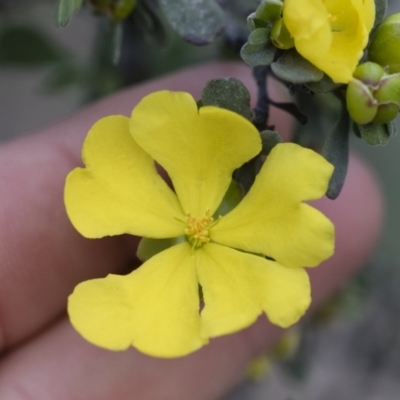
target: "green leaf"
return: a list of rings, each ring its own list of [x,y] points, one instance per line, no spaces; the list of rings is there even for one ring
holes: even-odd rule
[[[242,48],[240,53],[241,57],[248,65],[252,67],[261,66],[267,66],[271,64],[274,58],[275,54],[277,50],[272,44],[270,40],[269,40],[264,44],[253,45],[247,42]]]
[[[320,81],[316,82],[308,82],[304,85],[307,87],[313,92],[316,93],[326,93],[331,92],[341,86],[343,84],[338,84],[334,82],[333,81],[330,77],[325,74],[324,74],[323,78]]]
[[[218,79],[214,79],[207,82],[203,90],[202,97],[202,105],[204,106],[211,105],[227,109],[237,113],[250,120],[251,113],[250,102],[250,93],[242,82],[235,78],[220,78]]]
[[[284,51],[280,58],[271,64],[271,68],[275,75],[282,80],[296,84],[301,84],[309,82],[318,82],[324,77],[324,73],[300,55],[295,49]]]
[[[74,13],[78,12],[81,8],[82,6],[83,0],[74,0]]]
[[[70,21],[73,15],[77,8],[79,2],[75,0],[58,0],[58,2],[56,14],[56,20],[58,25],[62,27],[66,27]]]
[[[259,172],[263,163],[261,156],[258,155],[252,159],[244,164],[239,168],[235,170],[233,176],[234,180],[240,184],[245,194],[249,191],[255,180],[256,176]]]
[[[250,31],[253,31],[254,29],[261,28],[265,28],[269,26],[269,24],[268,22],[261,19],[257,18],[255,13],[251,13],[247,18],[247,25]]]
[[[80,85],[82,88],[86,82],[87,83],[87,72],[83,68],[73,64],[69,63],[62,63],[52,68],[52,69],[45,79],[42,86],[43,86],[45,92],[53,92],[70,87],[76,85]]]
[[[388,7],[388,1],[386,0],[375,0],[375,15],[374,28],[377,27],[384,18],[386,14]]]
[[[266,21],[270,23],[274,23],[278,18],[279,20],[283,7],[283,2],[279,0],[262,0],[261,4],[257,9],[255,13],[255,17],[262,20]]]
[[[345,104],[345,99],[341,98],[341,112],[338,121],[326,139],[323,147],[322,154],[329,162],[333,164],[335,168],[329,184],[328,189],[326,194],[329,199],[336,199],[339,195],[343,187],[347,172],[349,156],[349,131],[351,120]]]
[[[372,146],[382,145],[386,145],[390,138],[397,134],[397,128],[396,121],[390,121],[389,123],[377,125],[376,124],[360,125],[355,125],[355,130],[357,135],[363,139],[366,143]]]
[[[34,28],[26,26],[7,26],[0,33],[0,63],[5,64],[19,64],[25,66],[34,66],[62,61],[66,56],[54,42]]]
[[[274,147],[279,143],[283,143],[283,140],[279,134],[278,132],[270,130],[265,130],[261,132],[260,133],[262,141],[262,154],[267,155],[268,155],[273,148]]]
[[[222,31],[225,25],[225,18],[224,13],[217,3],[213,0],[159,0],[159,4],[164,15],[175,31],[185,40],[193,44],[200,45],[204,45],[213,42]]]
[[[243,193],[239,184],[233,180],[232,180],[230,185],[219,207],[214,214],[214,219],[227,214],[232,210],[239,204],[243,197]]]
[[[155,255],[173,246],[184,241],[184,237],[175,238],[159,239],[147,238],[143,237],[140,241],[136,254],[140,261],[144,262],[146,261]]]
[[[165,46],[168,41],[168,33],[166,30],[164,22],[160,16],[158,9],[150,2],[143,2],[139,1],[137,5],[135,13],[132,14],[133,24],[137,24],[141,29],[145,36],[145,39],[153,45],[161,46]]]
[[[121,53],[122,44],[123,36],[123,30],[122,23],[118,21],[113,28],[112,47],[112,60],[114,65],[117,65],[120,59]]]
[[[271,30],[267,28],[259,28],[251,32],[248,38],[248,42],[252,45],[265,45],[270,40],[269,38]]]

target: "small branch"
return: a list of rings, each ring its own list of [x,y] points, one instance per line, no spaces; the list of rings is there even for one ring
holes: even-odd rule
[[[264,130],[267,126],[269,115],[269,105],[270,103],[267,90],[267,79],[269,72],[269,66],[259,66],[253,68],[253,75],[256,82],[258,91],[257,96],[257,102],[256,106],[253,110],[254,117],[253,118],[253,122],[256,127],[260,131]]]

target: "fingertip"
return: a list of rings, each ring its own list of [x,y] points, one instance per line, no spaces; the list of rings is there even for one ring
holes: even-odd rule
[[[336,243],[334,256],[315,269],[309,271],[311,276],[313,292],[313,303],[317,304],[325,299],[348,280],[356,271],[363,266],[375,248],[382,228],[384,211],[383,207],[384,203],[378,180],[371,168],[359,155],[353,153],[350,157],[348,172],[342,192],[336,200],[324,198],[314,204],[334,222],[336,234]]]

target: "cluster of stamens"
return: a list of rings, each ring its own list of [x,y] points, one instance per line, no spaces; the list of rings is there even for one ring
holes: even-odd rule
[[[201,218],[192,216],[191,214],[186,214],[186,223],[187,227],[184,231],[193,247],[199,247],[206,243],[210,242],[209,232],[209,228],[212,226],[214,219],[212,218],[210,210],[207,210],[205,216]]]

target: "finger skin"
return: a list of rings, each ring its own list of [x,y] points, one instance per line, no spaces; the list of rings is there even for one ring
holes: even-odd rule
[[[189,91],[198,99],[201,95],[201,91],[206,81],[212,78],[231,76],[239,77],[254,93],[254,85],[249,68],[240,64],[220,63],[193,68],[126,90],[97,103],[64,121],[41,132],[2,146],[0,152],[0,351],[14,346],[47,325],[65,309],[66,300],[76,284],[87,279],[104,276],[111,272],[119,272],[133,265],[137,241],[122,237],[99,240],[86,240],[76,232],[67,218],[63,202],[63,188],[66,175],[74,168],[81,164],[80,155],[83,140],[90,127],[101,117],[113,114],[130,115],[132,109],[143,96],[154,91],[164,89]],[[283,132],[290,132],[288,118],[282,118],[282,111],[273,111],[272,119]]]
[[[154,359],[141,354],[133,349],[126,352],[114,353],[91,346],[78,336],[65,319],[37,338],[32,340],[3,359],[0,365],[0,398],[16,400],[68,400],[77,398],[87,400],[129,400],[133,399],[148,400],[175,400],[180,399],[203,400],[216,400],[243,377],[247,362],[254,356],[274,343],[281,331],[267,322],[265,317],[260,317],[256,324],[241,332],[213,340],[203,349],[187,357],[171,360]],[[382,215],[382,199],[374,177],[360,158],[353,156],[350,161],[348,177],[340,198],[334,202],[326,199],[316,203],[334,222],[337,230],[337,248],[334,256],[319,267],[311,271],[314,307],[330,295],[363,264],[375,245],[381,227]]]

